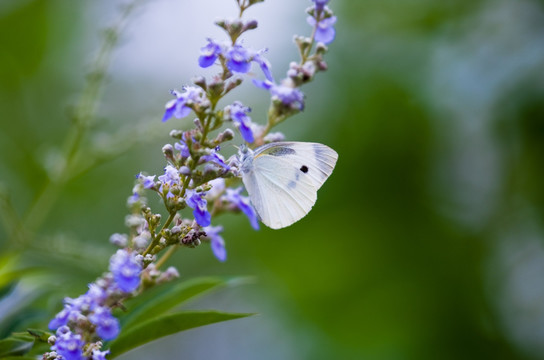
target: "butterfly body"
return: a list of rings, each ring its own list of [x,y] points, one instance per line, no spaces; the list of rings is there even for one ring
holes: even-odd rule
[[[249,195],[251,202],[263,223],[273,229],[279,229],[290,225],[301,219],[311,210],[317,199],[317,191],[331,174],[338,158],[337,153],[326,145],[316,143],[298,142],[276,142],[261,146],[254,151],[246,147],[242,147],[240,153],[240,170],[243,182]]]

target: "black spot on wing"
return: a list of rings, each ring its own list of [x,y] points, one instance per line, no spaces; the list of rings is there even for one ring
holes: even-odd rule
[[[272,148],[268,153],[268,155],[277,156],[282,156],[294,154],[297,152],[295,150],[287,147],[275,147],[277,148]]]
[[[302,173],[307,173],[309,170],[309,168],[305,165],[303,165],[300,169],[300,171],[304,172]]]

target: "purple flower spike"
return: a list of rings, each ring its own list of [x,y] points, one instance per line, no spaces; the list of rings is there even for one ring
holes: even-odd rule
[[[315,36],[315,40],[322,43],[327,44],[331,43],[335,37],[335,30],[333,26],[336,22],[337,19],[336,16],[332,16],[332,17],[320,20],[317,26]],[[308,23],[312,26],[316,26],[316,19],[311,16],[307,18]]]
[[[208,39],[208,44],[204,47],[201,48],[201,54],[199,58],[199,64],[202,68],[206,68],[214,64],[218,57],[221,52],[221,48],[219,44],[215,43],[212,39]]]
[[[191,109],[188,105],[189,102],[194,103],[200,102],[202,100],[203,92],[201,88],[193,87],[189,86],[184,88],[185,92],[181,93],[172,89],[171,93],[177,98],[169,101],[166,105],[166,109],[162,121],[165,122],[173,116],[177,118],[181,118],[185,117],[190,114]]]
[[[225,199],[229,202],[234,205],[244,213],[248,218],[252,226],[255,230],[259,230],[259,226],[256,212],[249,202],[249,198],[241,195],[242,187],[236,188],[238,189],[233,189],[227,188],[226,191]]]
[[[244,140],[249,143],[254,143],[254,137],[253,133],[251,129],[251,118],[246,114],[251,111],[250,108],[246,107],[239,101],[235,101],[230,107],[230,117],[235,123],[241,134]]]
[[[206,194],[202,192],[198,193],[194,190],[187,190],[187,199],[186,201],[188,206],[194,209],[193,214],[197,223],[203,227],[209,226],[211,223],[211,214],[207,210],[207,201],[202,197]]]
[[[223,231],[223,226],[212,227],[214,226],[209,226],[204,228],[204,230],[209,238],[210,238],[211,248],[214,255],[218,260],[222,262],[226,261],[227,256],[227,252],[226,252],[224,239],[218,234]]]
[[[119,322],[111,313],[110,309],[105,307],[100,307],[95,310],[95,312],[89,316],[89,320],[96,325],[96,332],[102,339],[107,340],[111,340],[115,339],[118,335],[120,331],[120,327]]]
[[[136,253],[130,253],[123,249],[119,249],[110,259],[110,264],[109,269],[113,274],[116,285],[123,291],[129,293],[137,289],[140,283],[140,274],[142,270],[142,264],[135,258]]]
[[[233,72],[243,73],[247,73],[250,69],[250,65],[251,55],[249,51],[240,45],[235,45],[230,48],[226,55],[227,61],[227,67]]]

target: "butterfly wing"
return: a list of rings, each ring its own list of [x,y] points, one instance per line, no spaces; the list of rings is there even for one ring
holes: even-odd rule
[[[254,156],[251,171],[243,174],[243,180],[250,197],[252,203],[264,224],[274,229],[286,227],[301,219],[311,210],[317,199],[317,191],[332,172],[338,156],[336,152],[325,145],[314,143],[290,142],[268,144],[257,149]]]

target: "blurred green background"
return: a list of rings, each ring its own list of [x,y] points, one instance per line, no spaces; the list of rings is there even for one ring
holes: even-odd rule
[[[225,264],[216,262],[207,245],[181,251],[172,260],[184,278],[200,275],[254,275],[257,282],[200,299],[192,307],[259,312],[259,316],[196,329],[150,344],[122,359],[159,358],[224,359],[544,359],[544,2],[533,0],[332,0],[330,4],[338,17],[337,36],[327,55],[329,70],[303,89],[307,95],[306,110],[279,127],[291,140],[323,142],[340,153],[335,172],[320,191],[317,204],[308,216],[288,229],[253,231],[243,216],[222,216],[229,258]],[[161,173],[164,162],[160,150],[171,128],[190,126],[190,120],[160,124],[164,103],[170,99],[168,90],[188,83],[193,74],[210,74],[196,66],[198,51],[208,36],[222,36],[211,24],[215,18],[236,15],[234,1],[217,0],[187,1],[149,0],[135,11],[115,50],[97,116],[82,146],[91,155],[79,158],[83,171],[59,188],[57,201],[44,210],[33,243],[19,244],[9,230],[30,208],[63,159],[59,156],[72,121],[70,115],[89,78],[89,71],[103,39],[103,29],[116,21],[121,1],[3,0],[0,9],[0,183],[12,206],[2,201],[4,223],[0,229],[0,258],[13,260],[12,268],[35,267],[38,271],[19,274],[0,302],[0,335],[38,323],[44,326],[66,296],[75,296],[107,268],[107,259],[115,248],[107,242],[111,233],[124,231],[125,204],[137,172]],[[247,36],[247,45],[256,48],[268,47],[276,78],[281,78],[296,54],[292,34],[309,34],[304,12],[310,1],[269,0],[247,12],[263,29]],[[268,104],[267,94],[247,83],[234,97],[253,107],[252,119],[262,123]],[[149,201],[158,211],[159,201]]]

